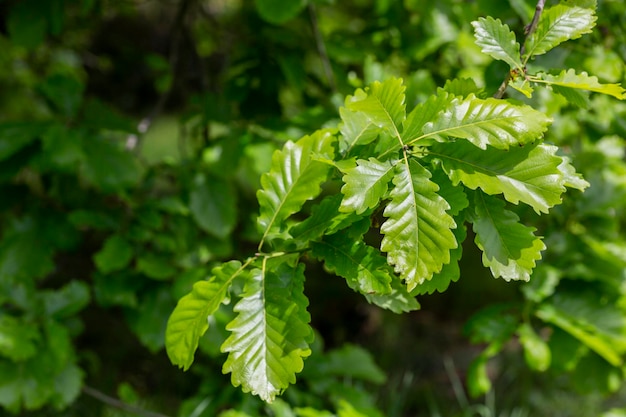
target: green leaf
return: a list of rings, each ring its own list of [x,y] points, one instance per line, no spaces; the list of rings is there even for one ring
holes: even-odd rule
[[[294,18],[303,10],[307,3],[307,0],[255,0],[255,4],[258,12],[261,17],[268,22],[276,24],[282,24]]]
[[[65,74],[60,73],[53,74],[46,78],[38,87],[43,94],[53,106],[54,110],[69,118],[76,116],[82,102],[84,86],[81,82],[74,77]]]
[[[582,289],[574,291],[562,290],[557,292],[549,301],[539,306],[535,313],[540,318],[546,322],[551,323],[567,332],[603,358],[613,366],[623,366],[623,356],[626,351],[626,319],[621,309],[612,301],[598,297],[597,292]]]
[[[261,177],[262,189],[257,192],[257,196],[260,206],[259,225],[264,232],[263,241],[272,234],[280,233],[284,227],[284,221],[290,216],[300,210],[305,201],[315,198],[321,192],[320,184],[326,180],[330,166],[316,158],[332,158],[334,154],[332,145],[334,138],[329,132],[319,131],[311,136],[306,136],[295,143],[287,142],[281,150],[275,152],[272,158],[272,169]]]
[[[350,226],[354,223],[362,220],[367,216],[353,213],[341,213],[339,210],[343,197],[340,193],[326,197],[317,205],[312,208],[310,217],[303,221],[294,225],[289,231],[289,235],[302,246],[308,247],[310,241],[317,240],[325,234],[331,234]]]
[[[48,28],[48,21],[46,13],[45,3],[39,0],[26,0],[17,3],[11,8],[7,20],[7,28],[12,42],[16,45],[22,46],[29,49],[33,49],[43,42]]]
[[[377,249],[369,246],[359,240],[356,241],[343,233],[338,233],[326,237],[320,242],[311,242],[312,256],[324,261],[326,267],[337,275],[345,278],[351,288],[361,293],[388,294],[391,290],[390,283],[392,279],[387,268],[386,260]]]
[[[189,208],[194,219],[201,228],[208,233],[220,239],[224,239],[230,235],[236,226],[238,211],[236,193],[233,184],[225,180],[215,176],[210,177],[200,173],[194,179],[190,194]]]
[[[489,148],[483,151],[464,141],[458,141],[453,143],[437,144],[429,149],[429,153],[442,161],[444,169],[454,184],[461,182],[470,189],[480,188],[487,194],[503,194],[506,200],[515,204],[522,202],[531,206],[538,213],[547,213],[550,208],[561,202],[561,196],[565,189],[565,179],[559,168],[562,162],[561,158],[555,155],[557,147],[543,144],[527,145],[523,147],[513,147],[506,151]]]
[[[560,87],[554,90],[560,93],[565,90],[585,90],[609,95],[622,100],[626,99],[626,90],[619,84],[603,84],[599,82],[597,77],[593,76],[589,76],[586,72],[576,73],[574,69],[564,70],[557,75],[553,75],[545,73],[538,73],[531,81],[548,84],[554,87]]]
[[[0,355],[15,362],[23,361],[32,357],[37,354],[37,343],[40,339],[40,334],[36,325],[24,321],[8,315],[0,315]]]
[[[482,259],[485,266],[490,268],[494,278],[502,277],[506,280],[519,280],[528,281],[537,260],[541,259],[541,251],[546,248],[541,239],[536,237],[533,232],[537,229],[525,226],[519,222],[519,217],[514,213],[504,208],[505,204],[501,199],[481,193],[475,193],[474,204],[474,212],[469,219],[473,224],[473,229],[476,234],[475,241],[483,253]]]
[[[49,290],[40,292],[45,313],[47,317],[62,318],[73,316],[89,304],[90,298],[90,287],[84,282],[74,280],[57,290]]]
[[[400,127],[406,116],[405,103],[405,87],[402,82],[402,79],[390,78],[382,83],[377,81],[373,82],[365,91],[358,89],[353,96],[346,97],[346,106],[349,110],[364,112],[372,121],[372,122],[394,137],[400,138]]]
[[[577,173],[574,166],[572,165],[569,157],[565,156],[561,156],[562,162],[558,168],[562,175],[564,179],[564,185],[567,187],[574,188],[583,191],[591,185],[584,179],[581,174]]]
[[[469,366],[467,372],[467,378],[468,390],[470,394],[474,398],[485,394],[491,390],[492,386],[491,380],[489,378],[487,370],[487,366],[489,358],[483,355],[480,355],[472,361]]]
[[[499,19],[494,19],[488,16],[487,18],[480,18],[472,23],[475,32],[476,44],[481,47],[481,51],[491,56],[492,58],[506,62],[512,69],[516,69],[522,72],[524,66],[521,61],[520,54],[520,46],[516,39],[515,34],[511,31],[507,25],[502,23]]]
[[[371,119],[366,113],[361,112],[351,111],[342,106],[339,110],[342,122],[340,126],[340,133],[339,148],[343,155],[348,155],[355,146],[368,144],[375,140],[378,136],[380,129]]]
[[[86,157],[82,160],[81,171],[86,180],[103,191],[106,192],[114,192],[134,186],[139,183],[141,176],[141,168],[138,161],[131,153],[121,149],[120,144],[98,137],[91,137],[83,142],[83,148]]]
[[[126,312],[127,321],[131,329],[143,346],[147,347],[150,352],[155,354],[163,348],[165,343],[165,337],[169,313],[174,307],[175,301],[172,296],[170,290],[166,286],[156,287],[157,288],[142,291],[140,302],[140,308]]]
[[[445,212],[450,208],[447,202],[437,194],[438,186],[429,180],[432,174],[415,161],[410,159],[407,163],[398,163],[393,181],[395,188],[390,193],[391,201],[385,209],[383,214],[387,219],[380,229],[384,235],[381,245],[381,250],[388,253],[388,262],[395,266],[395,271],[406,281],[409,291],[425,280],[431,279],[433,274],[441,271],[443,265],[450,261],[450,250],[457,247],[457,243],[451,229],[456,227],[454,220]]]
[[[575,6],[571,7],[564,4],[559,4],[543,11],[536,29],[526,41],[525,62],[531,57],[543,54],[552,49],[561,43],[571,39],[576,39],[587,33],[590,33],[595,24],[596,18],[594,10]]]
[[[454,99],[454,94],[441,90],[435,95],[431,96],[424,102],[417,105],[409,114],[403,124],[402,138],[404,143],[409,143],[421,136],[424,126],[436,118],[437,114],[447,109]]]
[[[523,323],[518,327],[517,332],[518,333],[520,342],[524,349],[524,354],[526,361],[530,368],[541,372],[545,371],[549,368],[551,361],[551,352],[548,345],[534,330],[528,323]]]
[[[344,196],[340,209],[343,212],[354,212],[360,214],[367,210],[377,207],[380,201],[386,194],[388,189],[388,185],[393,176],[394,170],[394,164],[390,161],[381,162],[373,158],[367,160],[358,159],[356,166],[344,171],[343,180],[345,184],[341,190]]]
[[[200,281],[194,284],[192,291],[180,299],[176,307],[168,320],[165,337],[165,342],[167,353],[172,363],[186,370],[192,364],[195,352],[200,338],[208,329],[208,317],[215,312],[226,297],[233,279],[241,274],[244,269],[239,261],[231,261],[211,270],[213,275],[208,281]]]
[[[43,123],[29,122],[22,122],[18,123],[4,123],[0,124],[0,161],[4,161],[35,140],[46,130],[47,125]]]
[[[447,79],[442,90],[454,96],[465,97],[474,94],[479,97],[483,99],[484,90],[479,88],[474,80],[470,78],[456,78],[454,79]],[[442,93],[438,92],[438,96]]]
[[[424,125],[423,134],[419,139],[431,137],[441,141],[449,137],[463,138],[482,149],[486,149],[487,145],[500,149],[507,149],[513,145],[523,145],[540,138],[546,130],[550,120],[542,113],[527,106],[518,106],[502,100],[492,98],[480,99],[471,95],[466,98],[455,98],[449,105],[446,110],[440,113],[436,119]]]
[[[106,239],[100,251],[95,254],[93,258],[98,270],[105,274],[124,269],[128,266],[133,256],[133,248],[129,242],[119,235],[115,234]]]
[[[310,358],[313,362],[311,368],[307,367],[306,376],[307,380],[317,379],[322,380],[333,376],[345,378],[346,377],[370,382],[379,385],[384,383],[387,379],[385,374],[376,364],[371,354],[366,350],[361,347],[351,344],[345,344],[338,348],[328,352],[323,356]]]
[[[162,255],[151,252],[153,253],[147,253],[137,258],[135,269],[148,277],[157,280],[166,280],[173,277],[177,271],[172,262],[174,261]]]
[[[234,386],[242,386],[243,391],[257,395],[265,401],[270,402],[290,384],[295,383],[295,374],[303,370],[303,358],[310,355],[309,343],[312,339],[313,332],[308,323],[310,319],[306,310],[308,302],[303,292],[304,266],[292,267],[282,263],[276,272],[263,269],[254,269],[247,280],[241,300],[235,305],[234,310],[237,314],[234,320],[227,325],[227,329],[232,333],[223,344],[221,350],[229,354],[223,366],[223,373],[232,372],[231,381]]]
[[[41,278],[52,272],[55,267],[54,258],[55,249],[47,240],[42,238],[45,232],[41,225],[38,225],[33,217],[28,217],[21,219],[15,219],[11,227],[5,227],[3,239],[0,243],[0,283],[27,283],[37,278]]]
[[[381,308],[389,310],[397,314],[400,314],[421,309],[420,305],[414,296],[408,292],[406,287],[397,277],[392,277],[391,282],[391,292],[387,294],[382,294],[378,293],[372,294],[363,294],[368,302]]]
[[[416,295],[431,294],[437,291],[441,293],[448,289],[449,285],[453,282],[457,282],[460,277],[460,273],[459,260],[461,259],[463,251],[462,242],[466,239],[467,231],[465,225],[462,225],[453,230],[458,246],[454,249],[450,251],[450,262],[444,265],[439,273],[434,274],[431,280],[425,281],[417,286],[411,291],[411,295]]]

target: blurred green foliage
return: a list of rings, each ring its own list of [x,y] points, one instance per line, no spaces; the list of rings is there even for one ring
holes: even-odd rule
[[[314,322],[330,345],[325,351],[318,335],[298,383],[270,406],[234,389],[221,373],[223,326],[233,318],[232,305],[221,306],[210,319],[216,324],[203,336],[193,369],[185,375],[172,368],[163,351],[166,322],[177,301],[220,262],[254,253],[260,237],[253,221],[259,209],[255,194],[275,149],[321,127],[336,125],[344,97],[376,80],[404,77],[409,107],[425,101],[450,79],[471,78],[487,97],[495,93],[510,68],[480,52],[470,23],[483,16],[497,17],[522,39],[524,26],[532,19],[536,2],[526,0],[486,1],[293,0],[288,2],[227,0],[127,1],[91,0],[4,0],[0,2],[0,407],[22,415],[124,415],[80,392],[83,386],[94,387],[140,407],[178,416],[337,416],[469,415],[480,407],[448,389],[455,373],[423,373],[438,382],[418,383],[410,378],[417,351],[429,360],[439,359],[413,330],[415,315],[394,319],[368,309],[367,320],[355,319],[356,306],[366,305],[319,268],[317,278],[306,282]],[[581,95],[574,106],[556,91],[538,88],[530,99],[509,87],[508,97],[529,104],[554,119],[545,141],[555,143],[591,185],[585,192],[568,192],[562,204],[541,218],[523,207],[513,207],[522,221],[537,228],[548,247],[531,280],[512,296],[470,260],[462,260],[462,279],[444,295],[420,298],[424,309],[465,319],[478,305],[487,307],[465,326],[471,339],[489,346],[470,367],[466,362],[457,372],[479,372],[473,382],[491,389],[481,415],[599,415],[602,395],[619,391],[624,381],[626,341],[626,158],[626,104],[604,95]],[[604,83],[623,83],[626,76],[626,5],[619,1],[599,0],[594,32],[526,63],[531,74],[569,68],[595,75]],[[344,341],[365,340],[390,371],[387,380],[366,351]],[[522,354],[538,375],[519,365]],[[621,415],[617,407],[605,415]],[[497,406],[488,402],[495,391]],[[459,349],[468,347],[458,337]]]

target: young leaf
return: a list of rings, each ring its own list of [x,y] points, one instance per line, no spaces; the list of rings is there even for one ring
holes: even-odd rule
[[[340,132],[339,149],[343,155],[348,155],[353,148],[358,145],[365,145],[375,140],[381,130],[366,113],[347,110],[345,107],[339,109],[342,124],[340,126]]]
[[[405,110],[405,87],[402,82],[402,79],[391,78],[381,83],[377,81],[371,84],[365,92],[358,89],[354,96],[349,96],[346,100],[346,107],[353,111],[359,111],[365,113],[372,121],[375,124],[389,133],[392,137],[400,137],[399,128],[404,120],[406,115]]]
[[[351,288],[364,294],[374,293],[379,294],[387,294],[391,292],[390,284],[392,277],[386,267],[388,267],[385,259],[378,251],[359,240],[355,241],[342,233],[326,236],[321,242],[311,242],[312,255],[324,261],[326,267],[338,275],[344,277]]]
[[[441,90],[450,94],[453,96],[458,96],[465,97],[474,94],[480,98],[484,98],[484,89],[478,87],[473,79],[469,78],[457,78],[447,80]],[[439,90],[438,95],[442,93]]]
[[[461,259],[463,250],[462,243],[466,239],[467,231],[465,225],[461,225],[454,229],[453,232],[457,240],[458,246],[450,251],[450,262],[444,265],[439,273],[434,274],[431,280],[425,281],[417,286],[411,291],[411,295],[415,296],[416,295],[431,294],[436,291],[442,293],[447,290],[450,284],[459,280],[460,274],[459,260]]]
[[[597,77],[589,75],[585,72],[578,74],[572,68],[568,70],[563,70],[559,75],[553,75],[545,73],[538,73],[536,80],[533,76],[533,81],[559,87],[561,89],[570,89],[591,91],[609,95],[622,100],[626,99],[626,90],[618,84],[603,84],[599,82]]]
[[[229,288],[234,278],[243,273],[243,267],[239,261],[231,261],[211,270],[214,276],[209,280],[195,283],[191,292],[180,299],[168,321],[165,336],[165,342],[167,353],[172,363],[187,370],[193,361],[200,337],[208,330],[208,317],[215,312],[226,297]]]
[[[389,182],[393,176],[394,168],[394,164],[390,161],[381,162],[371,157],[369,160],[357,160],[356,167],[348,169],[344,172],[343,180],[345,184],[341,190],[344,195],[340,209],[343,212],[355,212],[359,215],[369,208],[375,208],[387,192]]]
[[[221,350],[229,354],[223,366],[223,373],[232,372],[231,381],[234,386],[242,386],[243,391],[257,395],[265,401],[270,402],[290,384],[295,383],[295,374],[303,369],[303,358],[310,355],[309,343],[312,339],[312,330],[308,323],[310,319],[306,310],[308,302],[303,292],[304,270],[302,263],[294,268],[285,263],[280,265],[276,271],[270,271],[264,268],[253,270],[245,285],[243,296],[233,309],[238,315],[226,327],[232,333],[223,344]]]
[[[413,159],[406,162],[398,164],[393,181],[395,187],[390,193],[391,201],[384,211],[384,215],[387,219],[380,229],[384,235],[381,245],[381,250],[388,253],[388,262],[395,266],[395,270],[406,281],[409,291],[422,282],[431,278],[433,274],[441,271],[443,265],[450,261],[450,250],[456,247],[457,243],[451,229],[456,227],[454,220],[445,212],[450,208],[447,202],[437,194],[438,186],[429,180],[431,173]]]
[[[574,6],[570,6],[563,4],[559,4],[543,11],[536,29],[526,41],[526,50],[524,63],[526,63],[530,57],[543,54],[552,49],[561,43],[571,39],[576,39],[580,37],[584,34],[590,33],[595,24],[596,17],[593,9]]]
[[[533,369],[541,372],[545,371],[550,367],[551,359],[551,352],[548,345],[534,330],[528,323],[523,323],[518,327],[517,332],[520,338],[520,342],[524,349],[524,354],[527,364]]]
[[[480,188],[489,195],[502,193],[509,202],[516,204],[520,201],[531,206],[538,213],[547,213],[550,208],[561,202],[561,195],[565,190],[565,180],[562,172],[558,168],[562,163],[562,159],[554,154],[558,149],[553,146],[543,144],[520,147],[513,147],[506,151],[488,148],[485,152],[464,141],[458,141],[454,143],[438,144],[428,149],[430,153],[442,161],[444,169],[455,185],[460,182],[472,189]]]
[[[515,34],[511,31],[507,25],[502,23],[499,19],[493,19],[491,16],[486,18],[480,18],[472,23],[475,32],[476,44],[481,47],[482,52],[491,56],[492,58],[506,62],[512,69],[516,69],[523,72],[523,65],[520,58],[520,46],[516,39]]]
[[[505,209],[503,201],[496,197],[486,195],[482,193],[475,193],[474,204],[474,213],[469,216],[469,220],[473,223],[473,229],[476,234],[475,242],[482,251],[483,264],[489,268],[495,278],[501,277],[507,280],[521,280],[528,281],[537,260],[541,259],[541,251],[545,249],[543,242],[533,234],[535,229],[522,225],[519,221],[519,217],[514,213]]]
[[[289,231],[290,236],[294,239],[305,244],[312,240],[316,240],[320,237],[334,224],[341,218],[349,217],[349,214],[343,213],[339,213],[339,209],[342,199],[342,194],[337,194],[326,197],[317,205],[312,208],[310,217],[303,221],[294,225]]]
[[[522,145],[533,141],[540,137],[547,129],[549,118],[544,114],[527,106],[516,106],[505,101],[491,98],[485,99],[479,99],[472,95],[466,98],[455,98],[445,111],[441,112],[436,119],[424,125],[422,138],[431,137],[441,141],[448,137],[453,137],[466,139],[474,145],[482,149],[486,149],[487,145],[500,149],[507,149],[513,145]]]
[[[408,292],[406,287],[400,280],[395,277],[392,277],[391,286],[391,292],[387,294],[363,294],[368,302],[377,306],[391,311],[397,314],[418,310],[420,305],[413,295]]]
[[[330,166],[316,159],[316,155],[332,159],[334,153],[332,145],[334,138],[329,132],[319,131],[310,136],[306,136],[296,142],[287,142],[281,150],[274,153],[272,160],[272,169],[261,177],[262,189],[257,192],[257,196],[260,206],[260,212],[258,223],[264,232],[262,243],[270,234],[282,232],[284,220],[299,210],[306,201],[314,198],[321,192],[320,185],[327,177]]]
[[[408,143],[419,137],[422,133],[425,124],[435,119],[437,114],[448,108],[455,96],[453,94],[443,90],[439,90],[437,95],[432,96],[424,102],[417,105],[409,114],[403,124],[403,130],[402,135],[403,143]]]

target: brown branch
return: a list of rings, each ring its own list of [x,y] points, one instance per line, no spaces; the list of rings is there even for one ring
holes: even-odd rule
[[[86,386],[82,387],[82,392],[87,395],[98,400],[107,405],[117,409],[143,417],[171,417],[164,414],[154,412],[143,409],[124,402],[116,398],[111,397],[96,389]]]

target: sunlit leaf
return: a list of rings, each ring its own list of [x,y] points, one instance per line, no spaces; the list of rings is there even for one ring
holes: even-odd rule
[[[344,171],[343,180],[345,184],[341,190],[344,196],[341,205],[340,210],[344,212],[355,211],[358,215],[370,208],[375,208],[386,194],[390,182],[394,172],[394,165],[392,161],[381,162],[371,157],[369,160],[357,160],[357,165],[353,168]]]
[[[391,201],[385,209],[384,214],[387,219],[380,229],[384,235],[381,245],[381,250],[388,253],[388,261],[406,282],[409,291],[422,282],[431,278],[433,274],[441,271],[442,266],[450,261],[450,250],[456,248],[457,243],[451,229],[457,226],[454,221],[446,212],[449,208],[448,203],[436,193],[438,189],[437,185],[430,181],[431,173],[415,161],[410,159],[407,163],[399,163],[393,180],[394,188],[390,193]]]
[[[340,128],[340,133],[339,148],[344,154],[348,154],[355,146],[368,144],[375,140],[381,130],[366,113],[348,110],[344,106],[339,110],[342,121]]]
[[[477,45],[481,47],[482,52],[491,56],[492,58],[506,62],[513,69],[517,69],[523,72],[523,65],[520,58],[520,46],[516,39],[515,35],[506,24],[503,24],[500,20],[489,17],[484,18],[480,18],[472,23],[474,30]]]
[[[526,60],[530,57],[543,54],[565,41],[578,38],[587,33],[590,33],[595,24],[596,18],[593,9],[567,5],[563,4],[558,4],[543,11],[536,29],[527,40],[525,54]]]
[[[561,196],[565,189],[565,179],[559,168],[562,162],[561,158],[555,155],[557,148],[550,145],[541,144],[527,145],[523,147],[512,147],[507,151],[490,148],[483,151],[464,141],[458,141],[454,143],[438,144],[430,148],[431,154],[441,160],[446,171],[455,184],[461,182],[466,186],[472,189],[481,188],[486,194],[503,194],[508,201],[515,204],[522,202],[531,206],[537,213],[547,213],[550,208],[561,202]]]
[[[405,109],[405,88],[401,79],[391,78],[382,83],[377,81],[371,84],[365,91],[358,89],[354,96],[349,96],[346,100],[346,107],[351,110],[363,112],[378,126],[394,137],[400,137],[400,127],[406,116]]]
[[[626,90],[618,84],[603,84],[599,82],[597,77],[593,76],[589,76],[586,72],[577,73],[572,69],[562,71],[557,75],[553,75],[545,73],[541,73],[537,74],[537,79],[533,78],[533,81],[559,87],[559,93],[563,89],[585,90],[609,95],[622,100],[626,99]]]
[[[549,121],[546,115],[528,106],[517,106],[505,101],[491,98],[485,99],[478,99],[472,95],[466,98],[455,98],[444,111],[440,113],[436,119],[424,125],[423,132],[423,137],[433,137],[443,141],[446,137],[461,138],[466,139],[479,148],[486,149],[487,145],[500,149],[507,149],[513,145],[522,145],[540,138],[547,129]]]
[[[310,355],[309,343],[313,333],[308,323],[310,319],[306,310],[308,302],[303,293],[304,269],[302,264],[295,268],[282,263],[277,272],[260,269],[253,270],[246,283],[243,296],[233,309],[238,315],[226,327],[232,333],[222,345],[222,351],[229,354],[222,369],[224,373],[230,372],[233,386],[242,386],[243,391],[257,395],[264,400],[270,402],[290,384],[295,383],[295,374],[303,370],[303,359]]]
[[[200,337],[208,330],[208,316],[214,313],[226,297],[233,279],[243,272],[241,263],[237,261],[231,261],[215,268],[212,272],[213,276],[207,281],[200,281],[194,284],[192,291],[180,299],[176,307],[168,320],[165,338],[167,353],[172,363],[187,370],[193,361]]]
[[[332,145],[334,138],[329,132],[319,131],[311,136],[306,136],[296,142],[287,142],[281,150],[275,152],[272,158],[272,169],[261,177],[262,189],[257,192],[257,196],[260,206],[259,225],[264,232],[264,238],[274,233],[280,233],[284,227],[283,221],[299,210],[306,201],[314,198],[321,192],[320,185],[327,177],[330,166],[315,158],[332,158],[334,151]]]

